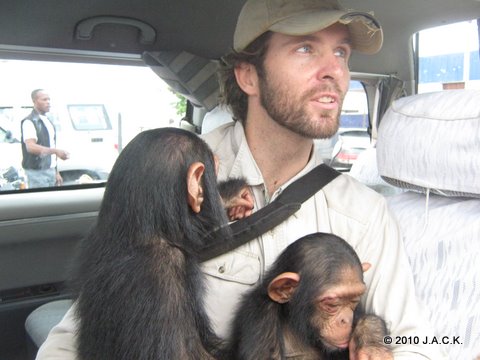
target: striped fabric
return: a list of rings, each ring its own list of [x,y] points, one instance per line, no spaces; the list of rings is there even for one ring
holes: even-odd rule
[[[450,90],[440,92],[417,95],[403,98],[394,102],[384,116],[378,129],[377,155],[380,174],[384,180],[396,186],[418,190],[429,188],[433,192],[448,195],[459,196],[463,195],[480,197],[480,90]]]
[[[387,198],[389,206],[399,223],[404,239],[406,249],[412,268],[416,285],[417,294],[424,303],[438,339],[448,336],[451,341],[457,335],[462,345],[446,345],[446,349],[451,359],[473,359],[480,353],[480,199],[458,198],[431,195],[428,204],[428,213],[425,209],[426,203],[426,196],[413,192],[408,192]]]
[[[397,219],[404,238],[406,250],[412,267],[418,295],[426,307],[438,341],[446,340],[456,343],[444,345],[451,359],[473,359],[480,354],[480,90],[451,90],[434,93],[417,95],[396,100],[386,113],[380,125],[377,146],[377,161],[379,173],[386,182],[408,191],[387,198],[390,208]]]

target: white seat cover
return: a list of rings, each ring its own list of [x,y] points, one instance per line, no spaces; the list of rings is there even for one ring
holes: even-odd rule
[[[418,295],[428,309],[428,313],[439,341],[445,340],[454,341],[456,336],[461,344],[449,344],[445,347],[451,359],[473,359],[480,354],[480,126],[480,91],[470,90],[452,90],[435,93],[417,95],[397,100],[386,113],[380,125],[377,146],[378,171],[385,181],[409,191],[387,198],[390,208],[398,220],[414,275]],[[425,193],[430,193],[428,200]]]
[[[441,92],[416,95],[400,99],[394,102],[384,116],[380,125],[377,146],[377,156],[380,174],[388,182],[401,187],[415,189],[426,188],[446,194],[475,196],[480,197],[480,181],[480,90],[450,90]]]

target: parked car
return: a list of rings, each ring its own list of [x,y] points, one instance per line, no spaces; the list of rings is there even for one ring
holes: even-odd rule
[[[112,125],[112,120],[106,108],[105,104],[69,103],[54,109],[54,120],[57,130],[57,147],[69,151],[69,159],[58,162],[58,168],[64,180],[64,185],[84,183],[91,183],[97,181],[105,181],[118,155],[118,143],[117,132]]]
[[[364,151],[371,146],[371,142],[370,135],[366,128],[343,128],[338,131],[338,139],[334,146],[332,153],[330,164],[334,168],[345,171],[350,169],[358,157],[360,153]]]
[[[95,162],[111,158],[111,150],[118,151],[136,134],[146,129],[164,126],[179,126],[200,133],[204,116],[218,104],[215,64],[231,48],[236,19],[245,0],[113,0],[49,1],[17,0],[3,2],[0,8],[0,115],[11,112],[10,122],[20,119],[18,113],[30,105],[28,96],[34,88],[45,87],[52,91],[52,102],[74,95],[77,99],[63,102],[74,106],[66,110],[73,118],[68,126],[79,126],[67,135],[59,137],[59,145],[71,150],[71,160],[60,162],[65,179],[76,183],[81,179],[95,182],[76,186],[38,189],[18,189],[0,192],[0,360],[32,360],[36,351],[25,332],[25,320],[33,310],[51,301],[71,298],[71,293],[66,285],[75,248],[95,222],[103,195],[108,169],[100,174]],[[385,113],[397,99],[421,93],[460,88],[480,90],[480,68],[478,30],[480,20],[480,0],[363,0],[341,0],[343,7],[374,12],[384,30],[384,45],[380,52],[372,56],[353,54],[349,64],[351,76],[359,85],[352,90],[366,99],[365,112],[361,114],[362,128],[339,133],[338,150],[332,164],[347,172],[359,151],[375,143]],[[472,267],[451,272],[440,281],[455,275],[455,287],[421,299],[432,314],[432,336],[459,335],[464,343],[444,346],[452,354],[463,353],[458,359],[471,359],[480,356],[480,312],[478,267]],[[422,257],[419,262],[429,267],[430,283],[417,280],[428,270],[416,272],[417,289],[426,290],[434,286],[445,262],[455,260],[461,267],[465,254],[480,256],[478,246],[470,246],[455,254],[447,253],[448,248],[435,243],[433,255]],[[102,121],[84,121],[83,113],[102,117],[105,112],[99,104],[112,105],[118,110],[109,119],[112,128],[120,141],[102,136],[85,128],[86,124],[101,125]],[[5,170],[10,168],[10,156],[18,156],[19,136],[6,130],[0,135],[0,162],[8,160]],[[468,314],[460,306],[451,311],[453,320],[442,328],[435,322],[447,320],[437,304],[454,307],[467,289],[471,297],[464,297],[473,307]],[[478,199],[471,198],[471,224],[477,224],[480,217]],[[457,329],[458,318],[469,324],[459,334],[445,333],[448,329]],[[432,213],[414,213],[428,226]],[[425,239],[421,238],[407,250],[413,253]],[[424,341],[413,335],[394,341]],[[76,100],[85,94],[94,97],[95,101]],[[463,163],[471,157],[469,152],[458,163]],[[452,128],[461,128],[461,121],[456,121]],[[471,167],[478,175],[479,169],[478,164]],[[21,101],[11,93],[24,95]],[[73,166],[77,160],[87,165]],[[78,104],[93,105],[82,109]]]

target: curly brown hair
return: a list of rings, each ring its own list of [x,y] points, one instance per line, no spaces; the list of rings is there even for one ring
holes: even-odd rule
[[[260,36],[249,45],[246,49],[241,52],[233,51],[223,57],[219,63],[219,69],[218,74],[220,86],[220,104],[228,106],[231,111],[235,121],[239,120],[244,126],[248,109],[248,99],[247,95],[239,86],[236,80],[234,69],[243,63],[247,63],[252,64],[255,68],[259,77],[264,78],[265,71],[264,68],[264,61],[268,47],[269,40],[273,32],[268,31]]]

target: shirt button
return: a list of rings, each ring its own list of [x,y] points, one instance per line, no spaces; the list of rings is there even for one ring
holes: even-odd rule
[[[218,272],[222,274],[225,272],[225,267],[224,266],[220,266],[218,269]]]

